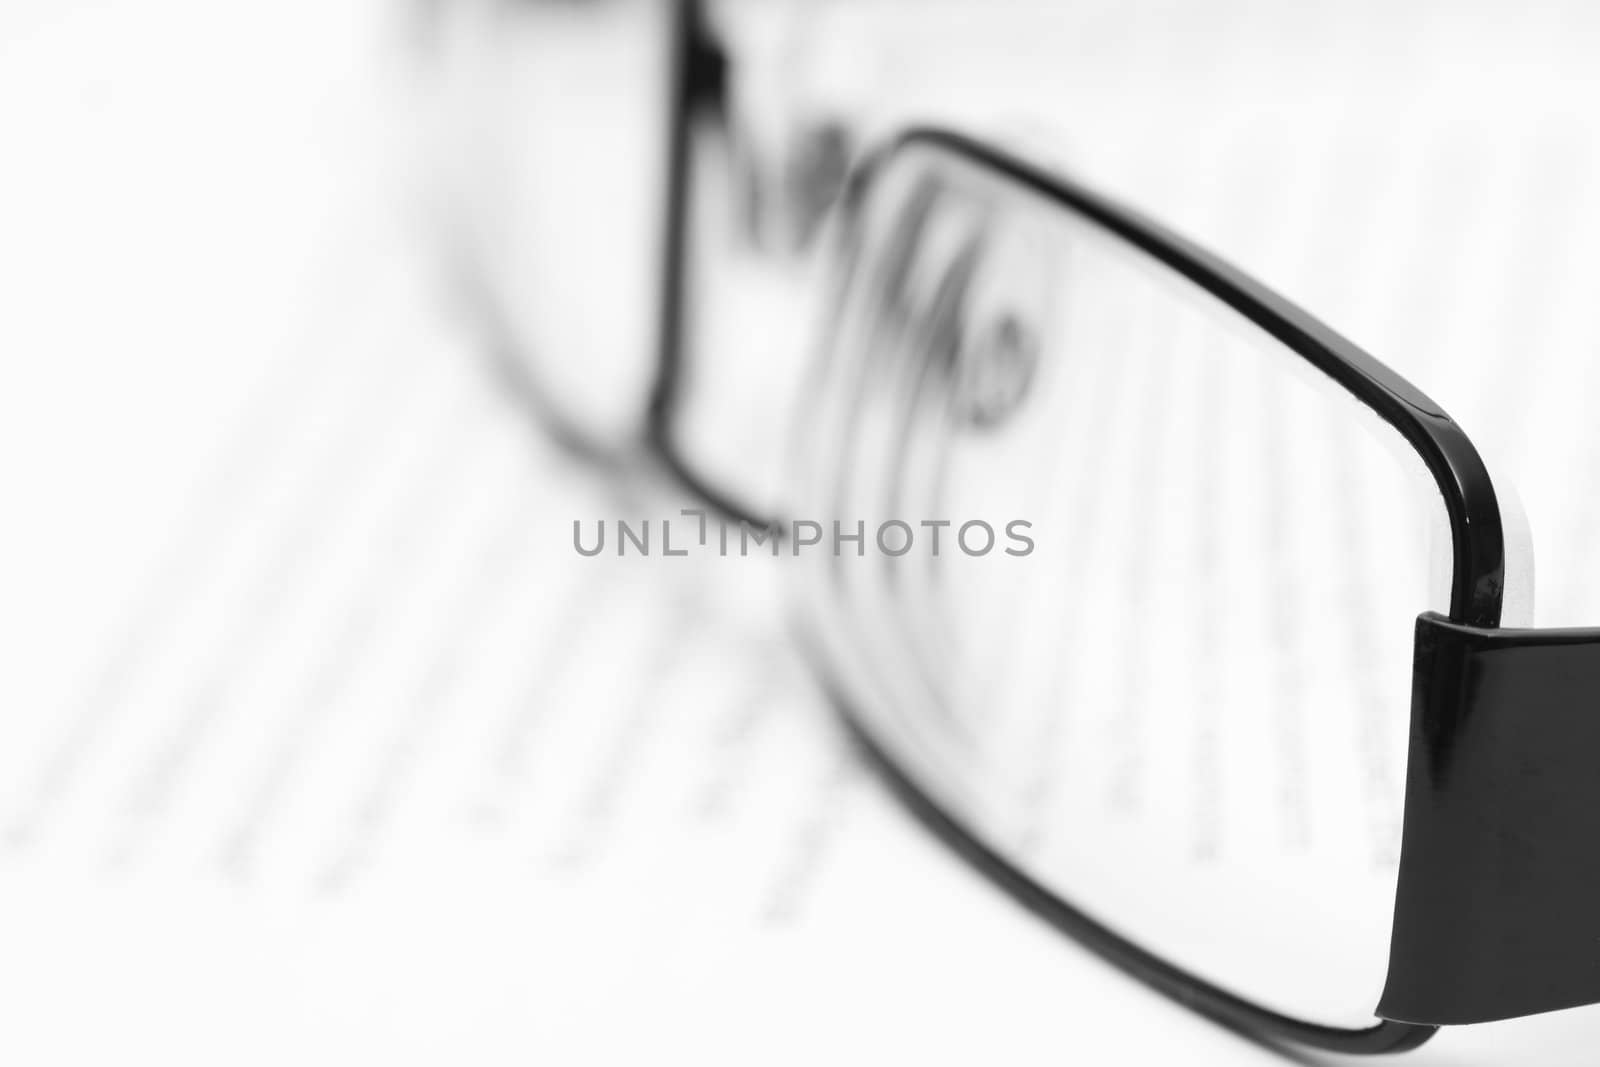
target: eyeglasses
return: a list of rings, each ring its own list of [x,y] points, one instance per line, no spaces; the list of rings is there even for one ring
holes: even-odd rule
[[[787,530],[800,636],[861,747],[922,822],[1020,903],[1130,973],[1197,1010],[1256,1034],[1352,1054],[1414,1049],[1442,1025],[1481,1022],[1600,1002],[1600,864],[1593,694],[1600,691],[1600,631],[1500,629],[1529,565],[1485,465],[1463,430],[1416,388],[1286,299],[1160,226],[1040,165],[950,130],[911,129],[862,154],[836,126],[814,141],[793,192],[808,261],[773,300],[823,304],[822,329],[802,382],[764,363],[790,340],[746,333],[737,346],[769,392],[755,397],[700,361],[702,340],[748,309],[703,303],[707,252],[691,229],[708,185],[739,171],[715,165],[727,67],[690,5],[621,4],[543,11],[570,32],[522,26],[547,54],[506,67],[546,112],[518,110],[531,161],[514,193],[547,245],[505,244],[492,200],[467,197],[485,215],[459,258],[512,375],[563,441],[612,468],[657,462],[734,523]],[[696,408],[718,387],[765,418],[771,401],[791,413],[784,477],[768,479],[697,434]],[[615,109],[616,126],[562,111],[581,82]],[[636,120],[657,133],[655,175],[607,162],[636,157]],[[659,107],[647,71],[670,90]],[[628,307],[659,309],[630,323]]]

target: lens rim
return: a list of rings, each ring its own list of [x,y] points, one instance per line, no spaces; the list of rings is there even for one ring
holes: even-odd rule
[[[849,232],[876,177],[909,150],[935,151],[987,170],[1084,219],[1184,277],[1282,343],[1287,352],[1321,370],[1394,429],[1422,459],[1442,497],[1450,527],[1453,552],[1449,621],[1473,627],[1496,627],[1500,620],[1507,554],[1498,502],[1488,470],[1469,438],[1441,407],[1387,366],[1267,286],[1163,226],[1075,182],[959,132],[941,127],[912,127],[860,162],[840,207]],[[917,782],[874,735],[866,719],[852,704],[814,641],[803,637],[833,702],[853,737],[896,794],[929,830],[1031,912],[1132,976],[1217,1021],[1257,1038],[1295,1043],[1346,1054],[1370,1054],[1413,1050],[1431,1037],[1438,1027],[1382,1019],[1367,1029],[1332,1027],[1288,1016],[1217,986],[1108,928],[1024,872],[970,830]],[[1343,566],[1343,560],[1328,559],[1327,566]]]
[[[672,0],[669,12],[669,103],[665,169],[666,191],[661,254],[656,361],[643,417],[643,440],[670,476],[724,519],[769,529],[774,521],[702,475],[677,446],[675,429],[682,407],[689,354],[685,317],[691,294],[691,257],[693,253],[690,226],[696,162],[693,142],[697,122],[703,115],[726,124],[728,58],[708,26],[699,0]]]

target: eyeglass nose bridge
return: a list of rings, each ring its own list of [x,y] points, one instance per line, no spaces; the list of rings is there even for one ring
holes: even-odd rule
[[[1047,247],[1024,221],[1002,210],[991,221],[990,230],[976,273],[952,387],[956,421],[966,432],[989,433],[1001,430],[1028,402],[1037,381],[1043,353],[1058,325],[1054,320],[1062,312],[1051,294],[1060,288],[1062,267],[1060,250]]]

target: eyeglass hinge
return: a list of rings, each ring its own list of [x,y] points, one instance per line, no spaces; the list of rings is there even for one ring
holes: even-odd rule
[[[1406,804],[1388,979],[1377,1013],[1386,1019],[1423,1024],[1471,1024],[1600,1002],[1600,629],[1501,630],[1466,627],[1429,612],[1417,620]]]

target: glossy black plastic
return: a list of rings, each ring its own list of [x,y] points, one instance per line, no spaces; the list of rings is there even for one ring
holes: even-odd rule
[[[860,168],[842,210],[853,211],[887,160],[913,147],[942,151],[983,167],[1105,230],[1186,278],[1282,343],[1285,358],[1305,360],[1335,381],[1386,421],[1416,450],[1434,479],[1449,519],[1454,553],[1449,619],[1468,626],[1491,627],[1499,622],[1505,565],[1498,505],[1487,470],[1466,435],[1436,404],[1394,372],[1319,321],[1242,272],[1146,218],[1063,177],[952,132],[922,128],[908,133]],[[1416,1047],[1434,1033],[1434,1026],[1384,1019],[1362,1030],[1327,1027],[1286,1016],[1218,987],[1118,934],[1034,880],[968,829],[897,765],[892,754],[873,737],[867,719],[841,706],[851,730],[899,796],[930,830],[1032,912],[1137,978],[1202,1013],[1250,1034],[1346,1053],[1394,1052]],[[1341,567],[1343,560],[1328,559],[1326,566]]]
[[[1402,856],[1388,983],[1378,1010],[1386,1018],[1438,1024],[1486,1022],[1600,1001],[1600,629],[1482,630],[1458,625],[1429,613],[1417,623],[1412,726]]]

